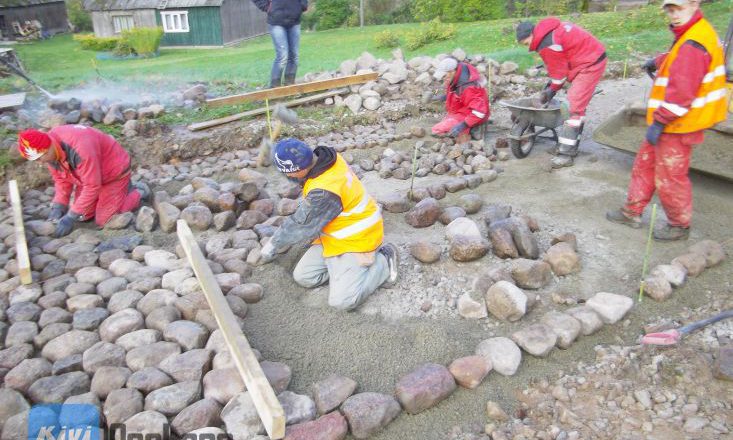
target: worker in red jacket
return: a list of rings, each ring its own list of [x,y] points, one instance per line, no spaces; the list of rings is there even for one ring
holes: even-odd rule
[[[54,236],[59,237],[69,234],[77,221],[85,221],[94,218],[97,225],[102,226],[115,214],[134,210],[139,206],[141,199],[149,197],[150,189],[143,183],[138,183],[132,188],[130,182],[130,158],[128,154],[113,137],[96,129],[80,125],[63,125],[52,129],[47,133],[32,129],[26,130],[19,134],[18,149],[21,155],[28,160],[39,160],[47,166],[54,181],[55,194],[52,202],[49,220],[58,222]],[[72,192],[75,199],[71,202]]]
[[[440,121],[432,127],[432,134],[446,134],[455,138],[462,134],[467,135],[472,128],[479,126],[488,120],[490,112],[488,96],[482,83],[480,74],[473,66],[467,63],[459,62],[454,58],[449,57],[442,60],[436,70],[436,77],[443,76],[445,87],[445,95],[436,98],[440,100],[445,99],[447,115]]]
[[[567,95],[570,106],[570,117],[564,123],[558,139],[560,153],[551,161],[554,169],[573,165],[573,159],[578,153],[578,148],[583,126],[586,109],[594,94],[596,86],[602,77],[607,63],[605,49],[598,39],[578,25],[551,17],[539,21],[536,26],[531,22],[521,22],[516,29],[517,42],[529,47],[529,51],[536,51],[544,61],[550,80],[545,88],[540,94],[540,103],[544,105],[550,101],[566,82],[571,83]]]
[[[714,28],[703,16],[698,1],[677,0],[663,2],[663,8],[670,21],[675,40],[670,51],[646,62],[645,68],[656,75],[647,106],[647,134],[637,154],[632,170],[626,204],[620,209],[606,213],[608,220],[637,228],[641,227],[641,216],[656,190],[667,217],[667,224],[654,231],[654,238],[663,241],[688,239],[692,213],[692,189],[688,174],[693,147],[703,142],[703,131],[727,118],[726,75],[723,47]]]

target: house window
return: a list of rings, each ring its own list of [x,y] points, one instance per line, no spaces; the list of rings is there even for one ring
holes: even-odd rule
[[[128,30],[134,28],[134,20],[132,15],[118,15],[112,17],[113,21],[114,31],[115,34],[118,34],[125,30]]]
[[[184,33],[189,32],[188,15],[188,11],[173,11],[171,12],[160,12],[161,16],[164,32],[169,33]]]

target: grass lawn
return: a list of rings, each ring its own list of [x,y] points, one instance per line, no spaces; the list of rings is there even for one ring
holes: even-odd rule
[[[15,46],[29,74],[44,87],[56,91],[94,81],[100,75],[104,78],[128,83],[143,82],[149,87],[156,85],[166,88],[193,81],[210,81],[222,90],[241,91],[243,85],[261,85],[268,81],[270,68],[274,53],[269,36],[262,36],[245,42],[235,47],[218,49],[162,49],[160,57],[143,60],[112,60],[96,61],[94,52],[81,50],[70,35],[63,35],[45,41]],[[611,60],[624,60],[632,53],[651,53],[664,50],[672,40],[658,5],[632,11],[586,14],[578,18],[566,17],[587,28],[605,43]],[[419,26],[417,23],[359,28],[349,28],[318,32],[304,32],[302,36],[299,73],[336,69],[343,60],[357,57],[362,51],[368,51],[378,57],[389,58],[391,49],[377,49],[374,40],[375,33],[388,29],[402,35]],[[453,40],[433,43],[414,51],[405,51],[405,56],[434,55],[460,47],[470,54],[484,54],[499,61],[514,60],[524,67],[540,63],[539,58],[516,45],[512,28],[516,18],[488,22],[456,23],[457,35]],[[733,7],[732,0],[707,3],[703,8],[708,19],[712,21],[722,38],[725,34]],[[0,93],[24,86],[21,79],[12,78],[0,81]]]

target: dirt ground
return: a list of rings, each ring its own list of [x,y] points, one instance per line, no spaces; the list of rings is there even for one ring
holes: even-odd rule
[[[445,254],[435,265],[421,265],[409,255],[407,244],[419,238],[445,245],[444,226],[439,224],[425,229],[414,229],[406,224],[402,214],[385,214],[386,239],[399,245],[402,259],[400,283],[392,290],[378,290],[358,311],[346,314],[327,307],[328,287],[310,291],[294,285],[290,272],[299,254],[294,250],[271,265],[257,268],[252,279],[265,285],[266,297],[249,311],[245,330],[252,345],[262,351],[265,358],[287,363],[293,370],[292,391],[309,394],[311,384],[333,373],[349,376],[359,383],[358,391],[392,393],[397,380],[424,362],[446,363],[472,353],[480,340],[510,333],[542,315],[549,308],[564,309],[550,300],[552,291],[583,300],[601,290],[636,297],[647,235],[644,230],[634,230],[607,222],[603,215],[623,202],[633,156],[601,146],[586,138],[574,167],[548,173],[550,142],[538,143],[529,158],[496,163],[504,170],[496,181],[454,194],[441,201],[445,207],[462,194],[472,192],[480,195],[486,203],[505,203],[537,220],[541,228],[539,235],[542,250],[546,249],[553,234],[575,233],[583,266],[581,273],[555,280],[549,287],[538,292],[541,302],[518,323],[504,324],[490,318],[477,321],[463,320],[456,312],[453,299],[470,290],[475,273],[501,261],[491,254],[474,263],[455,263]],[[498,401],[507,409],[516,408],[515,393],[525,388],[531,381],[574,368],[578,362],[592,362],[595,358],[593,347],[599,344],[635,344],[643,326],[662,316],[677,317],[682,309],[698,307],[715,299],[732,295],[733,265],[730,259],[676,290],[671,299],[661,304],[648,299],[636,305],[624,321],[604,328],[593,336],[582,338],[567,350],[555,350],[544,360],[525,355],[518,373],[510,378],[491,373],[480,387],[472,391],[460,389],[440,405],[415,416],[403,413],[374,439],[447,439],[456,426],[465,429],[486,424],[485,405],[488,400]],[[695,213],[690,242],[653,245],[650,265],[666,263],[700,239],[727,240],[726,249],[731,255],[730,227],[733,216],[733,185],[693,174]],[[603,83],[604,92],[593,100],[584,136],[589,137],[597,122],[643,91],[646,82],[643,78]],[[373,196],[407,189],[410,181],[382,180],[372,171],[362,179]],[[500,127],[508,122],[506,111],[494,107],[493,117]],[[430,125],[434,119],[403,120],[401,126]],[[408,152],[415,141],[403,141],[389,147]],[[420,187],[442,177],[433,175],[415,180]],[[427,314],[419,310],[427,299],[434,305]],[[471,217],[485,230],[480,213]]]

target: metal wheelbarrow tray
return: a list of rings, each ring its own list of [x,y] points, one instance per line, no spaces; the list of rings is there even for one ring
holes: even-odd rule
[[[506,107],[510,110],[513,123],[510,133],[507,137],[513,154],[518,158],[523,158],[529,155],[537,137],[546,132],[551,132],[552,136],[547,138],[557,142],[557,134],[555,129],[561,125],[568,115],[567,106],[562,105],[561,101],[554,99],[548,104],[547,108],[538,108],[533,106],[533,98],[523,98],[512,102],[501,101],[500,104]]]

